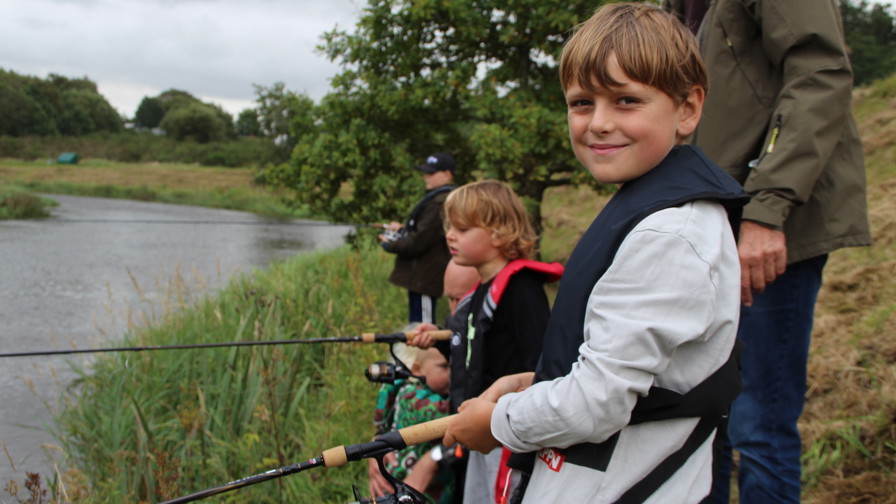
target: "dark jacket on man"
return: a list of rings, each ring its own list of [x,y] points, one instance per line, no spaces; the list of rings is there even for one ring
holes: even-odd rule
[[[451,258],[447,245],[441,216],[443,204],[449,193],[455,186],[446,185],[430,190],[414,209],[396,241],[382,243],[383,250],[396,254],[395,265],[389,279],[391,283],[414,292],[437,298],[443,294],[444,269]]]

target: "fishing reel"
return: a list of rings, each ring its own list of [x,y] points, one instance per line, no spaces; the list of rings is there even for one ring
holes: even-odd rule
[[[419,491],[399,480],[389,473],[385,467],[383,460],[383,454],[375,457],[380,472],[384,477],[393,487],[396,492],[380,497],[362,497],[357,486],[353,485],[353,493],[356,500],[347,504],[426,504],[426,497]]]
[[[425,376],[414,375],[410,369],[406,366],[396,354],[394,350],[394,343],[390,345],[390,352],[395,362],[378,361],[369,365],[365,371],[365,375],[368,380],[375,383],[383,383],[394,384],[397,380],[402,379],[415,378],[425,384]]]

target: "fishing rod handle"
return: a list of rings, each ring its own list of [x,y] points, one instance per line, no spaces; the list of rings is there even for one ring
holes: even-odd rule
[[[361,337],[361,341],[365,343],[386,342],[384,343],[403,342],[411,342],[416,338],[417,333],[413,331],[405,331],[386,335],[373,333],[362,333]],[[451,330],[434,330],[427,332],[434,341],[448,341],[451,337]]]
[[[361,445],[339,446],[325,450],[322,454],[325,467],[338,467],[346,464],[350,459],[357,460],[358,454],[362,457],[369,454],[357,453],[367,447],[381,451],[385,444],[376,440],[394,435],[398,435],[405,446],[392,446],[392,448],[398,449],[442,438],[455,415],[450,415],[438,419],[406,427],[394,432],[387,433],[372,442]],[[351,451],[353,456],[348,456]]]

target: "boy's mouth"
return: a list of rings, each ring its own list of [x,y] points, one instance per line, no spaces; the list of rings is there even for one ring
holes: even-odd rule
[[[592,144],[588,147],[594,154],[601,155],[609,155],[621,150],[626,146],[617,144]]]

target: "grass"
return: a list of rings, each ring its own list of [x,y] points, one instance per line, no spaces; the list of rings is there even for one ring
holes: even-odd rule
[[[896,504],[896,393],[896,313],[896,284],[892,281],[896,270],[896,173],[896,113],[896,75],[871,87],[857,91],[854,109],[863,141],[867,167],[869,215],[874,243],[872,247],[837,251],[830,257],[818,303],[810,357],[806,408],[800,422],[804,445],[804,501],[808,504],[830,504],[846,502]]]
[[[48,208],[56,204],[48,198],[37,196],[23,187],[15,185],[0,186],[0,220],[7,219],[28,219],[45,217],[49,215]]]
[[[175,163],[127,163],[88,159],[73,165],[4,159],[0,161],[0,186],[13,185],[37,192],[129,199],[239,210],[273,217],[308,217],[308,212],[293,205],[283,193],[254,184],[254,170],[246,168],[206,167]]]
[[[322,344],[181,351],[149,352],[129,356],[107,354],[88,369],[80,369],[77,391],[59,418],[59,433],[71,462],[66,502],[155,502],[193,492],[317,456],[324,448],[369,440],[373,433],[372,414],[374,387],[363,376],[364,366],[387,355],[385,345]],[[362,253],[343,248],[332,253],[305,255],[249,277],[240,277],[216,297],[195,299],[174,292],[154,323],[125,337],[133,345],[320,337],[390,331],[402,324],[403,292],[385,282],[390,264],[380,250]],[[330,502],[351,500],[351,484],[366,485],[366,465],[352,464],[345,468],[323,469],[249,487],[219,498],[216,502]]]

